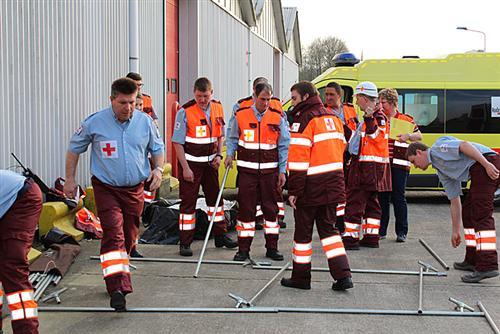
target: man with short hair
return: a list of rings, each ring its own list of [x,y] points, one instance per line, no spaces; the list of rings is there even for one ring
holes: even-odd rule
[[[379,248],[379,234],[381,214],[381,209],[378,197],[378,192],[391,190],[391,180],[388,145],[387,119],[377,101],[378,94],[377,87],[371,82],[361,82],[355,89],[356,102],[364,114],[363,120],[349,140],[349,151],[352,156],[347,179],[347,199],[345,219],[345,231],[343,235],[345,249],[356,250],[361,246],[375,248]],[[360,243],[359,230],[364,217],[362,226],[363,238]]]
[[[2,330],[2,310],[3,292],[5,292],[7,302],[11,315],[13,334],[20,334],[27,333],[34,334],[38,333],[38,314],[37,303],[34,299],[33,288],[29,280],[29,270],[28,253],[31,247],[42,209],[42,194],[40,188],[31,178],[27,178],[11,171],[5,170],[0,170],[0,286],[0,334]]]
[[[193,256],[190,246],[194,238],[196,219],[196,206],[200,185],[205,195],[208,208],[207,215],[211,218],[216,211],[213,230],[216,247],[235,248],[238,244],[226,235],[227,230],[225,220],[223,198],[216,208],[217,197],[220,190],[218,172],[222,157],[224,130],[224,112],[221,102],[212,99],[213,91],[212,84],[208,78],[202,77],[195,81],[193,90],[194,99],[188,102],[177,112],[172,140],[179,164],[179,177],[180,187],[179,191],[181,200],[179,220],[180,240],[180,248],[179,252],[181,256]]]
[[[417,168],[425,170],[431,165],[436,169],[439,179],[445,190],[447,196],[451,203],[451,211],[452,229],[451,244],[455,248],[461,244],[460,227],[462,221],[465,235],[466,252],[464,261],[453,263],[456,270],[472,271],[472,273],[461,277],[462,281],[468,283],[477,283],[484,279],[499,276],[496,240],[495,220],[493,216],[494,208],[494,195],[500,184],[499,172],[500,166],[500,157],[498,153],[483,145],[471,142],[463,141],[451,136],[443,136],[438,139],[431,148],[420,142],[415,142],[410,144],[407,151],[407,158]],[[470,188],[462,205],[460,197],[462,194],[461,183],[470,181]]]
[[[292,113],[291,138],[288,163],[289,177],[289,184],[288,191],[290,204],[294,210],[295,224],[293,255],[293,271],[290,279],[284,278],[280,281],[283,286],[302,289],[311,289],[312,234],[315,221],[324,252],[327,257],[331,276],[335,281],[332,286],[332,290],[345,290],[353,287],[347,256],[338,230],[335,226],[337,205],[345,201],[345,191],[343,169],[343,156],[346,144],[343,132],[342,122],[331,110],[327,110],[323,105],[316,89],[309,81],[302,81],[292,86],[291,91],[293,109]]]
[[[279,228],[277,217],[278,209],[276,187],[281,191],[286,179],[285,174],[290,136],[287,123],[280,110],[276,110],[269,105],[272,98],[272,86],[264,82],[256,85],[255,92],[255,103],[248,107],[240,108],[233,115],[228,126],[227,153],[225,164],[226,168],[231,168],[237,151],[238,181],[238,197],[239,209],[237,225],[239,250],[234,257],[234,261],[243,261],[250,258],[250,248],[255,232],[256,204],[260,200],[264,218],[264,230],[266,241],[267,257],[279,261],[283,260],[283,256],[278,250]]]
[[[66,181],[64,185],[64,194],[74,199],[77,185],[75,179],[76,170],[80,155],[91,145],[91,170],[96,206],[104,234],[101,243],[100,259],[108,293],[111,298],[110,305],[117,311],[126,311],[125,295],[133,292],[129,267],[129,255],[137,238],[144,202],[143,197],[144,181],[150,181],[153,190],[160,186],[162,177],[164,157],[164,145],[158,130],[151,117],[134,109],[137,92],[136,82],[128,78],[121,78],[114,81],[111,87],[111,106],[91,115],[84,120],[71,138],[66,157]],[[152,172],[148,158],[148,151],[152,155],[154,166]]]

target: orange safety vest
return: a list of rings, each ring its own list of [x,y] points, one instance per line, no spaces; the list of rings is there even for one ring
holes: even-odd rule
[[[409,144],[405,142],[401,142],[393,139],[389,139],[389,145],[393,145],[393,155],[391,158],[391,164],[396,167],[403,168],[409,171],[411,164],[407,159],[406,155]],[[402,114],[398,112],[395,118],[401,119],[410,123],[414,123],[413,117],[409,115]]]
[[[253,96],[249,96],[244,98],[243,98],[238,101],[239,109],[250,107],[254,104]],[[282,107],[281,101],[277,98],[276,97],[272,97],[270,101],[269,107],[278,111],[283,112]]]
[[[389,163],[388,133],[387,122],[385,116],[377,115],[384,118],[384,124],[378,124],[377,118],[374,121],[377,125],[376,131],[371,134],[366,134],[366,123],[363,123],[360,135],[361,134],[359,162],[366,162]]]
[[[142,94],[143,102],[143,112],[147,113],[150,117],[154,118],[155,117],[152,117],[156,115],[153,108],[151,96],[144,94]]]
[[[342,107],[345,124],[350,130],[354,132],[356,129],[358,124],[358,120],[356,111],[352,104],[346,103],[342,105]],[[333,109],[325,104],[325,108],[335,113],[336,113]]]
[[[239,108],[235,115],[238,124],[240,137],[238,143],[237,163],[238,171],[243,171],[251,173],[260,173],[267,174],[277,172],[279,163],[278,146],[278,142],[280,134],[280,124],[282,116],[280,111],[270,108],[265,112],[260,122],[256,118],[254,111],[251,107]]]
[[[289,149],[288,164],[288,170],[298,172],[307,172],[307,176],[343,170],[343,155],[346,144],[343,131],[343,126],[342,122],[339,118],[332,115],[324,115],[324,116],[312,118],[306,126],[304,130],[300,132],[301,123],[293,123],[291,127],[291,140]]]
[[[223,107],[219,101],[212,100],[210,104],[210,126],[203,110],[196,104],[195,100],[191,100],[182,107],[185,110],[187,127],[186,137],[184,147],[186,160],[195,163],[205,163],[210,162],[215,158],[217,151],[218,138],[223,137],[224,115]]]

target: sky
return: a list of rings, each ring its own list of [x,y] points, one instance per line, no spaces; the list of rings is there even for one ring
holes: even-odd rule
[[[299,14],[299,27],[302,46],[307,46],[317,37],[335,36],[343,40],[349,49],[359,58],[363,55],[363,59],[390,58],[400,58],[405,55],[416,55],[422,58],[442,57],[448,54],[483,49],[483,34],[455,29],[459,26],[486,32],[486,52],[500,52],[500,0],[476,0],[472,1],[448,0],[420,0],[416,1],[400,0],[364,0],[350,1],[328,0],[282,0],[282,7],[297,7]]]

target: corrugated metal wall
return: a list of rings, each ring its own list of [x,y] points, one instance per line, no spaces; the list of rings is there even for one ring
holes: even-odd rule
[[[163,29],[164,31],[164,4],[163,0],[149,0],[145,1],[139,1],[139,59],[139,71],[143,77],[143,81],[145,85],[142,90],[153,98],[153,106],[160,119],[159,123],[162,134],[164,131],[164,115],[165,93],[164,66],[165,62]]]
[[[281,93],[281,99],[284,103],[289,100],[291,96],[290,89],[292,85],[298,82],[298,67],[297,63],[289,58],[285,55],[282,55],[281,60],[282,58],[282,70]]]
[[[269,83],[273,84],[273,70],[274,48],[259,37],[253,34],[251,36],[251,53],[252,57],[251,70],[251,76],[252,80],[258,76],[263,76],[268,79]]]
[[[14,163],[9,154],[13,151],[48,183],[52,183],[56,177],[64,175],[65,154],[70,136],[85,117],[109,104],[110,85],[112,80],[126,73],[128,66],[128,6],[126,1],[0,1],[0,168],[7,168]],[[79,183],[88,184],[89,158],[86,154],[81,160],[78,171]]]

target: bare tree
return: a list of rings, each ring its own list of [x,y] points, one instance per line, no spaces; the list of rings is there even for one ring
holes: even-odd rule
[[[327,69],[333,66],[333,58],[336,54],[349,51],[344,41],[334,36],[324,38],[316,38],[303,52],[303,61],[299,76],[300,76],[300,80],[312,80]]]

